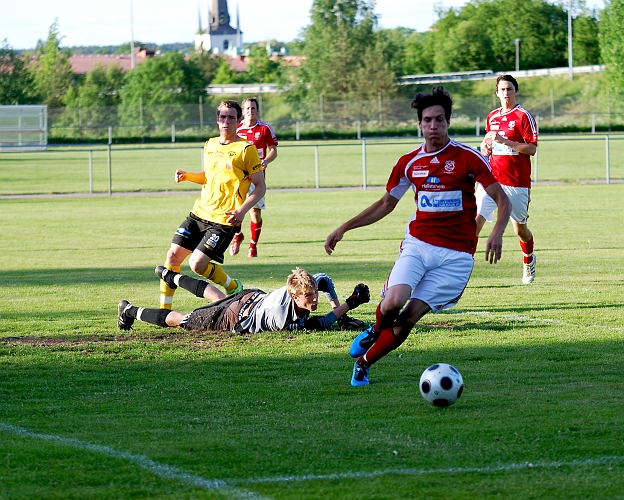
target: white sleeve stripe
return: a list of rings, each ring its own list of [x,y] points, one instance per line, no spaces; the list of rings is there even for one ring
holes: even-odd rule
[[[453,141],[455,144],[457,146],[464,150],[465,150],[473,154],[483,162],[491,172],[491,168],[488,160],[478,151],[474,148],[470,146],[466,145],[462,143]]]
[[[531,128],[532,131],[534,135],[537,135],[537,127],[536,122],[533,116],[526,110],[520,106],[518,106],[518,110],[525,114],[525,115],[529,121]]]

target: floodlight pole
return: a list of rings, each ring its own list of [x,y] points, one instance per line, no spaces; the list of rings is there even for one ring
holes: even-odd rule
[[[522,38],[516,38],[514,42],[515,42],[515,71],[518,72],[519,70],[519,46],[521,39]]]
[[[573,58],[572,35],[572,15],[571,17],[572,0],[568,0],[568,49],[569,71],[569,80],[572,81],[573,79]]]

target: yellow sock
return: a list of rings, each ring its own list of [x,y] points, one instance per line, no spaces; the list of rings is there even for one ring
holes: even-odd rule
[[[222,267],[218,264],[210,262],[206,271],[203,276],[216,284],[223,286],[228,292],[235,289],[237,287],[237,283],[229,277]]]
[[[160,309],[172,309],[173,296],[176,290],[171,288],[162,280],[160,280]],[[164,264],[166,268],[175,272],[180,272],[181,266],[173,266]]]

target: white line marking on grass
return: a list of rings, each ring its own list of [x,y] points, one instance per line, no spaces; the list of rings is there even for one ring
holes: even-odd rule
[[[370,471],[337,473],[321,475],[281,476],[270,478],[257,478],[245,480],[229,480],[233,483],[246,484],[292,482],[301,482],[315,480],[353,479],[372,478],[387,475],[410,475],[484,473],[519,470],[534,468],[550,468],[573,467],[624,463],[624,456],[614,456],[591,459],[556,462],[527,462],[519,464],[512,464],[484,467],[459,467],[440,469],[389,469],[374,471]]]
[[[498,314],[487,311],[474,311],[452,310],[450,311],[445,311],[444,314],[453,314],[458,315],[462,314],[480,316],[493,317],[522,322],[533,322],[575,327],[582,328],[592,328],[610,331],[624,331],[624,327],[612,327],[600,325],[582,325],[570,323],[560,320],[549,318],[537,318],[516,314]]]
[[[0,429],[20,436],[39,439],[116,458],[125,460],[149,471],[155,475],[163,478],[177,480],[188,485],[199,487],[215,491],[231,499],[268,500],[267,498],[252,492],[238,489],[231,486],[222,480],[204,478],[191,474],[172,466],[158,462],[146,456],[129,452],[117,450],[108,446],[89,443],[81,440],[53,435],[36,433],[24,428],[0,422]]]

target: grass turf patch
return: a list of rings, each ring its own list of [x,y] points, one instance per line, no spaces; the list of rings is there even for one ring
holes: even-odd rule
[[[533,188],[530,226],[536,237],[539,273],[533,286],[521,286],[521,253],[510,227],[505,235],[503,260],[494,267],[484,263],[482,236],[471,281],[458,307],[445,313],[425,316],[404,345],[371,368],[371,386],[360,389],[348,386],[353,361],[345,354],[354,333],[335,330],[323,332],[270,332],[257,335],[197,334],[136,323],[133,332],[118,332],[115,323],[117,301],[124,297],[144,306],[156,306],[158,282],[152,268],[161,263],[174,230],[187,214],[195,195],[100,199],[1,200],[0,209],[8,235],[24,235],[0,242],[4,255],[20,256],[0,270],[0,476],[0,495],[4,498],[241,498],[248,492],[267,498],[541,498],[582,498],[623,496],[621,356],[624,327],[621,312],[624,296],[621,254],[622,186],[567,185]],[[343,300],[359,280],[369,284],[375,297],[393,263],[413,203],[406,198],[384,222],[348,233],[332,256],[325,255],[321,245],[330,230],[380,197],[381,191],[339,191],[270,194],[258,259],[226,256],[226,271],[268,291],[280,287],[294,265],[330,273]],[[461,370],[467,387],[458,404],[442,411],[427,405],[417,392],[421,371],[436,361],[450,362]],[[174,299],[174,308],[187,312],[203,302],[180,289]],[[355,316],[372,322],[376,299],[353,312]],[[330,310],[321,297],[321,313]]]

